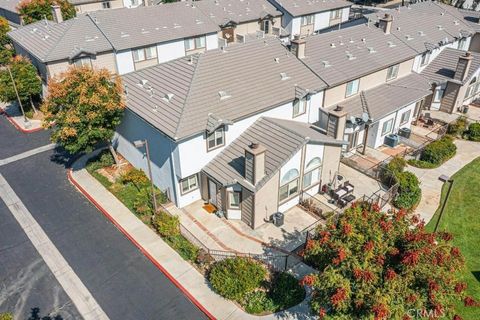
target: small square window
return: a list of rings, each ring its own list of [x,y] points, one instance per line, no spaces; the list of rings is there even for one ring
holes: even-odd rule
[[[411,110],[409,110],[402,113],[400,123],[400,125],[404,125],[405,124],[409,121],[411,112]]]
[[[293,116],[294,118],[301,115],[306,113],[307,107],[307,102],[306,98],[302,98],[304,99],[297,99],[294,101],[293,108]]]
[[[330,19],[333,20],[339,19],[341,16],[341,9],[337,9],[339,10],[334,10],[330,12]]]
[[[389,120],[383,123],[382,130],[382,136],[383,136],[391,132],[393,123],[393,119],[389,119]]]
[[[195,174],[183,179],[180,181],[181,189],[181,193],[184,194],[185,194],[194,190],[198,189],[198,176],[199,175]]]
[[[351,81],[347,83],[346,88],[346,92],[345,96],[348,97],[357,94],[359,89],[359,79],[358,79]]]
[[[428,64],[430,56],[430,53],[426,52],[421,56],[421,59],[420,66],[424,66]]]
[[[102,8],[105,9],[110,9],[111,5],[110,7],[110,2],[108,1],[104,2],[102,2]]]
[[[314,16],[312,15],[305,15],[307,16],[302,16],[301,19],[301,25],[303,26],[310,25],[314,23]]]
[[[229,208],[232,209],[238,209],[240,208],[240,204],[241,194],[239,191],[234,191],[230,193],[229,194]]]
[[[225,137],[223,128],[218,128],[218,129],[211,133],[207,135],[207,147],[208,151],[215,149],[224,145],[224,137]]]
[[[146,60],[145,59],[145,52],[143,48],[139,49],[137,49],[133,50],[133,56],[134,62],[138,62]]]
[[[149,47],[145,48],[145,55],[146,59],[152,59],[157,58],[157,51],[155,46],[151,46],[153,47]]]
[[[396,79],[398,75],[399,65],[397,64],[392,66],[387,69],[387,81],[391,80]]]

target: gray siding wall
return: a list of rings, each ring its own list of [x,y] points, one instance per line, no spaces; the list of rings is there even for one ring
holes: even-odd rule
[[[445,112],[452,113],[453,110],[455,105],[458,93],[460,86],[456,84],[449,82],[444,92],[444,95],[441,101],[441,103],[440,110]]]
[[[241,215],[241,220],[249,226],[253,228],[255,228],[253,221],[254,221],[254,198],[252,193],[244,188],[242,188],[242,194]]]
[[[149,145],[150,155],[152,163],[152,173],[154,184],[162,190],[169,189],[171,200],[176,203],[175,192],[175,185],[177,182],[174,176],[174,172],[171,157],[172,152],[175,148],[174,142],[169,139],[160,132],[141,119],[132,112],[127,109],[121,124],[119,126],[113,140],[113,144],[116,148],[118,152],[122,155],[134,166],[141,169],[148,174],[147,161],[145,154],[145,148],[138,149],[133,146],[133,141],[147,139]]]

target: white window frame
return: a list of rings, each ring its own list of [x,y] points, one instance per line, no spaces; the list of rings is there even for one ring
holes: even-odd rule
[[[303,190],[309,189],[310,188],[320,183],[321,177],[321,169],[322,165],[321,158],[319,157],[314,157],[316,158],[311,159],[307,165],[306,169],[305,167],[305,172],[303,176],[303,180],[302,184]],[[318,158],[321,162],[313,166],[309,164],[313,161],[317,159]],[[310,183],[307,185],[304,183],[308,180],[307,178],[310,174],[312,177],[308,179],[310,179]],[[316,171],[317,175],[316,179],[314,179],[313,180],[313,175]]]
[[[300,99],[295,99],[293,105],[293,118],[300,116],[306,113],[307,111],[307,98],[304,98]]]
[[[105,1],[103,2],[102,3],[102,8],[105,9],[109,9],[111,8],[110,1]]]
[[[420,59],[420,65],[421,67],[426,66],[429,62],[430,57],[430,53],[428,52],[424,52],[426,53],[423,53]]]
[[[444,91],[445,90],[440,87],[439,87],[435,89],[433,101],[435,103],[439,103],[443,97]]]
[[[182,195],[184,195],[193,191],[197,190],[199,187],[198,174],[194,174],[192,175],[180,180],[179,185],[180,183],[180,191]],[[186,187],[185,189],[184,187],[184,183]]]
[[[411,111],[413,110],[408,110],[404,112],[401,115],[400,121],[400,125],[404,125],[404,124],[408,123],[409,119],[410,121]],[[406,119],[405,117],[406,115]]]
[[[291,170],[295,170],[297,171],[297,175],[296,177],[289,180],[280,185],[279,190],[279,201],[280,203],[288,201],[299,193],[299,178],[298,170],[294,169],[290,169],[287,173],[291,171]],[[286,189],[286,196],[282,198],[282,189]]]
[[[87,56],[82,57],[78,58],[77,58],[72,61],[72,65],[73,64],[77,67],[92,67],[92,64],[91,57]]]
[[[262,24],[262,32],[263,30],[265,34],[269,34],[271,30],[271,24],[272,24],[270,20],[268,19],[266,19],[261,22]]]
[[[313,25],[315,20],[315,15],[313,14],[309,14],[311,15],[305,15],[301,17],[301,26],[304,26]]]
[[[320,107],[319,112],[318,126],[322,131],[326,132],[327,130],[329,117],[329,113],[326,111],[322,110]]]
[[[225,131],[223,127],[219,127],[221,128],[217,128],[213,133],[207,134],[206,140],[207,144],[207,151],[211,151],[224,146],[225,144]],[[211,140],[213,143],[212,147],[210,144]],[[220,144],[219,140],[221,140]]]
[[[384,136],[391,133],[393,128],[393,120],[394,120],[393,118],[388,120],[382,123],[382,129],[381,136]]]
[[[241,191],[232,191],[227,194],[229,194],[228,201],[228,208],[231,209],[236,209],[236,210],[240,209],[241,201]],[[238,198],[238,203],[235,203],[235,198],[236,194]]]
[[[345,96],[346,98],[354,95],[358,93],[359,89],[359,87],[360,79],[354,79],[356,80],[349,81],[346,85]],[[349,90],[349,86],[350,88],[352,90]]]
[[[185,51],[187,52],[196,50],[201,49],[205,49],[206,47],[206,36],[198,36],[200,37],[187,38],[184,40],[185,46]]]
[[[132,50],[133,61],[136,63],[149,60],[156,59],[158,55],[157,52],[157,47],[155,46],[149,46],[147,47],[137,48]],[[150,55],[147,55],[147,49],[150,53]]]
[[[458,43],[458,49],[461,50],[466,50],[465,45],[466,47],[467,42],[467,38],[461,38]]]
[[[332,10],[330,13],[330,20],[336,20],[341,18],[342,14],[342,9],[335,9],[337,10]]]
[[[388,81],[396,79],[398,75],[399,68],[399,64],[395,64],[397,65],[390,66],[387,70],[387,76],[386,81]]]

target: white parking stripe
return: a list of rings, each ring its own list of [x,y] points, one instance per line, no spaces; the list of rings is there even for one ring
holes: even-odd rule
[[[26,234],[66,293],[70,298],[79,312],[85,320],[98,320],[109,319],[100,306],[52,242],[44,231],[18,197],[3,176],[0,173],[0,197],[5,203]]]
[[[31,156],[42,152],[54,149],[57,145],[52,143],[44,146],[33,149],[27,151],[11,157],[3,159],[0,159],[0,166],[6,165],[6,164],[20,160]]]

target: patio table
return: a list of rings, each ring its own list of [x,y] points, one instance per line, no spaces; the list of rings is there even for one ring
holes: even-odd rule
[[[350,194],[348,195],[343,198],[347,203],[352,201],[356,199],[356,197],[352,194]]]
[[[338,198],[340,198],[348,193],[347,192],[346,190],[342,188],[342,189],[339,190],[335,192],[335,193]]]

